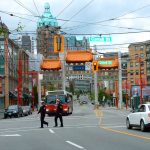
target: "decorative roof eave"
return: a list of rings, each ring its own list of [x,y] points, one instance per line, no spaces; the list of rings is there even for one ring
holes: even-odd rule
[[[67,63],[78,62],[92,62],[93,60],[93,56],[91,51],[75,50],[77,51],[67,51],[66,56],[66,61]]]
[[[61,63],[60,59],[43,59],[40,66],[41,70],[57,70],[61,69]]]

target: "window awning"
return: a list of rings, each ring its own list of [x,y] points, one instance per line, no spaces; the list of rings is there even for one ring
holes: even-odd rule
[[[93,60],[93,56],[91,51],[75,50],[77,51],[67,51],[66,56],[66,62],[70,62],[68,63],[75,62],[92,62]]]
[[[41,63],[40,68],[43,70],[57,70],[61,69],[61,63],[60,59],[43,59]]]

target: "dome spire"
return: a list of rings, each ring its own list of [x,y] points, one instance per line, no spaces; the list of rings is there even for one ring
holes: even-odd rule
[[[58,21],[57,23],[56,17],[53,17],[50,11],[50,6],[48,2],[47,1],[44,5],[44,13],[39,17],[37,22],[37,26],[40,27],[48,25],[49,26],[58,26]]]

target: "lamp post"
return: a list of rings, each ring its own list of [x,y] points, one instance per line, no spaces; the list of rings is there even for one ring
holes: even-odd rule
[[[138,60],[139,64],[139,69],[140,81],[140,104],[142,104],[142,98],[143,96],[142,93],[143,95],[142,90],[142,82],[141,69],[141,61],[140,56]]]
[[[126,111],[128,108],[128,98],[127,85],[127,76],[126,78]]]

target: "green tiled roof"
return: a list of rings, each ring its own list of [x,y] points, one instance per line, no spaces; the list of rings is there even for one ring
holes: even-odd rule
[[[45,9],[43,14],[41,14],[43,15],[39,17],[37,22],[37,26],[39,27],[46,26],[54,26],[54,27],[58,26],[58,21],[57,23],[56,17],[53,17],[50,11],[50,7],[49,3],[45,3],[44,7]]]

